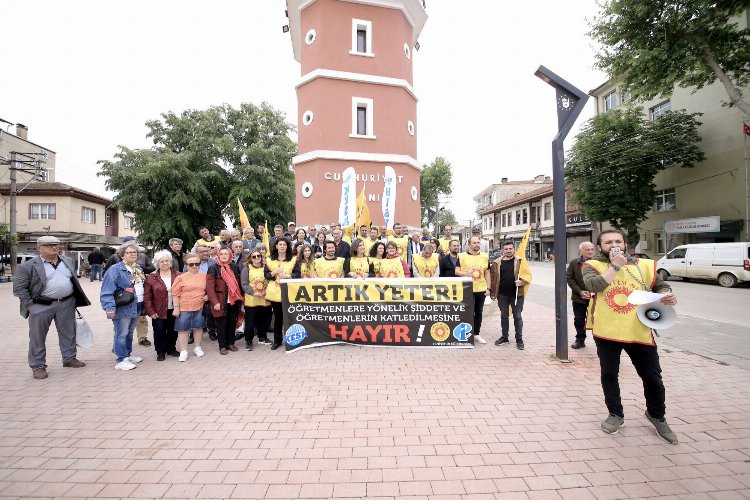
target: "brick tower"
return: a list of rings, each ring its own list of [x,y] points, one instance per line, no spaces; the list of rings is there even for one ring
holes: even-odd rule
[[[298,103],[298,155],[294,158],[296,198],[296,223],[300,225],[338,221],[342,171],[353,166],[357,177],[357,194],[365,187],[373,224],[383,224],[382,198],[385,166],[391,166],[396,172],[395,222],[420,227],[420,202],[419,183],[421,167],[417,162],[416,121],[417,98],[412,87],[413,78],[412,67],[413,47],[427,18],[423,2],[419,0],[286,0],[294,57],[301,65],[301,78],[296,86]]]

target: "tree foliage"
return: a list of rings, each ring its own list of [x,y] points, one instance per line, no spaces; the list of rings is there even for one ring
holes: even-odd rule
[[[439,230],[447,225],[451,225],[452,226],[456,224],[457,220],[454,213],[449,208],[445,208],[440,210],[435,218],[435,226],[436,230],[435,233],[439,235],[442,233]]]
[[[603,46],[597,56],[597,65],[612,77],[623,82],[625,90],[638,99],[650,99],[658,95],[670,95],[675,86],[701,88],[720,79],[729,97],[728,105],[734,105],[750,116],[750,103],[747,98],[747,90],[750,85],[750,29],[738,27],[738,18],[750,5],[749,0],[610,0],[602,5],[602,9],[593,22],[590,36]]]
[[[430,221],[430,210],[434,211],[438,209],[437,205],[441,195],[452,194],[452,172],[451,163],[446,160],[442,157],[436,157],[434,161],[429,165],[424,165],[420,179],[421,207],[423,224],[427,225]]]
[[[198,226],[205,225],[214,231],[225,226],[224,215],[228,214],[236,223],[239,219],[236,200],[239,196],[251,222],[288,220],[294,214],[294,178],[290,162],[296,151],[296,144],[287,136],[292,127],[284,121],[284,115],[265,103],[260,106],[244,103],[237,109],[227,104],[202,110],[188,110],[178,115],[172,112],[162,114],[162,120],[150,120],[146,124],[155,147],[135,151],[120,145],[113,161],[100,161],[101,169],[99,175],[105,177],[106,188],[117,192],[113,200],[122,210],[136,212],[135,227],[141,242],[164,247],[170,237],[177,237],[191,243],[196,237]]]
[[[569,152],[566,168],[566,179],[571,189],[571,201],[579,205],[582,211],[594,221],[607,221],[613,226],[626,232],[631,245],[639,240],[638,225],[645,220],[649,210],[653,208],[656,197],[654,178],[658,172],[668,167],[692,167],[705,158],[697,144],[701,139],[697,131],[700,124],[697,120],[698,113],[689,114],[682,111],[671,111],[652,121],[645,118],[641,107],[617,109],[597,115],[586,123]]]

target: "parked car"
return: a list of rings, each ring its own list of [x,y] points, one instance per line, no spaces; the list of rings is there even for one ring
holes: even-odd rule
[[[647,259],[651,259],[647,254],[643,253],[630,253],[631,256],[637,258]]]
[[[722,287],[732,287],[741,282],[750,281],[750,242],[740,242],[736,243],[721,243],[693,244],[678,246],[657,261],[657,271],[663,280],[671,276],[677,276],[686,280],[695,279],[703,279],[716,280]]]
[[[17,266],[37,256],[33,254],[16,254]],[[0,263],[3,265],[10,265],[10,255],[7,254],[0,256]]]

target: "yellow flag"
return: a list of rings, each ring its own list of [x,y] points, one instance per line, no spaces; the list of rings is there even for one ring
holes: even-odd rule
[[[527,284],[524,288],[524,297],[527,294],[531,283],[531,272],[529,264],[526,258],[526,251],[531,229],[529,226],[525,235],[516,252],[516,254],[520,259],[518,278],[524,280]]]
[[[241,227],[242,232],[246,228],[250,227],[250,224],[245,211],[241,203],[239,198],[237,198],[239,215]]]
[[[363,224],[369,228],[371,224],[371,217],[365,194],[365,188],[364,185],[360,194],[357,199],[356,207],[356,217],[357,223],[355,233]]]
[[[270,257],[271,248],[270,247],[269,240],[269,236],[268,223],[266,219],[264,227],[264,234],[262,235],[262,239],[263,243],[267,250],[269,257]]]

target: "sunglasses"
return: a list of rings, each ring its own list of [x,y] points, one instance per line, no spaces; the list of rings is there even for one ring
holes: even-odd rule
[[[261,255],[257,254],[256,255],[252,255],[251,258],[252,259],[260,259],[261,257]]]
[[[187,263],[186,266],[189,267],[199,267],[200,265],[200,263]]]

